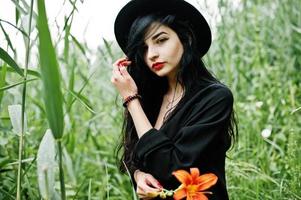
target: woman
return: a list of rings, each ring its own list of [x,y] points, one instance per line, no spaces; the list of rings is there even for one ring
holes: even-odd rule
[[[188,170],[193,167],[197,168],[203,173],[214,173],[218,178],[216,184],[209,189],[212,194],[206,196],[210,199],[228,199],[225,176],[225,164],[226,152],[235,136],[235,120],[233,116],[233,97],[231,91],[217,80],[205,67],[201,59],[209,49],[211,42],[211,31],[206,21],[200,12],[191,5],[183,0],[132,0],[124,6],[118,14],[115,23],[115,34],[117,42],[127,57],[117,60],[114,64],[111,81],[123,98],[123,104],[126,108],[124,113],[123,136],[119,149],[124,150],[120,163],[120,168],[124,171],[127,167],[135,181],[136,191],[139,197],[143,199],[151,199],[149,193],[161,191],[163,187],[172,190],[176,189],[180,183],[172,174],[176,169]]]

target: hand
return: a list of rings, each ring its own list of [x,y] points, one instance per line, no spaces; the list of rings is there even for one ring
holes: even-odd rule
[[[156,197],[157,195],[163,188],[160,184],[151,174],[145,173],[139,170],[136,170],[134,174],[135,182],[136,180],[137,186],[136,192],[138,195],[138,197],[143,199],[146,200],[152,199]]]
[[[112,74],[111,81],[117,89],[120,94],[123,98],[124,99],[130,95],[132,95],[137,94],[138,90],[136,84],[128,72],[126,68],[127,66],[131,64],[131,60],[130,62],[127,58],[120,58],[122,59],[118,59],[113,65],[113,69]]]

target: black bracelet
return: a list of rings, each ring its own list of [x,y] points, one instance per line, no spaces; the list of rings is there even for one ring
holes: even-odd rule
[[[139,99],[143,99],[142,98],[139,94],[134,94],[136,95],[131,95],[126,98],[125,99],[123,103],[123,107],[125,107],[126,108],[128,103],[133,100],[137,98]]]

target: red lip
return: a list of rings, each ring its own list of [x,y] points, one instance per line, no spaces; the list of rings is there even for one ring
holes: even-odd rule
[[[157,62],[153,64],[152,67],[153,68],[156,70],[158,70],[164,67],[165,62]]]

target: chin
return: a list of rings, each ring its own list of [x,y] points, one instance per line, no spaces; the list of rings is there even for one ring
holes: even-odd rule
[[[167,73],[159,71],[160,72],[154,72],[157,76],[162,77],[168,76],[167,75]]]
[[[166,76],[171,72],[167,69],[162,69],[159,71],[154,71],[155,74],[160,77],[165,77]]]

